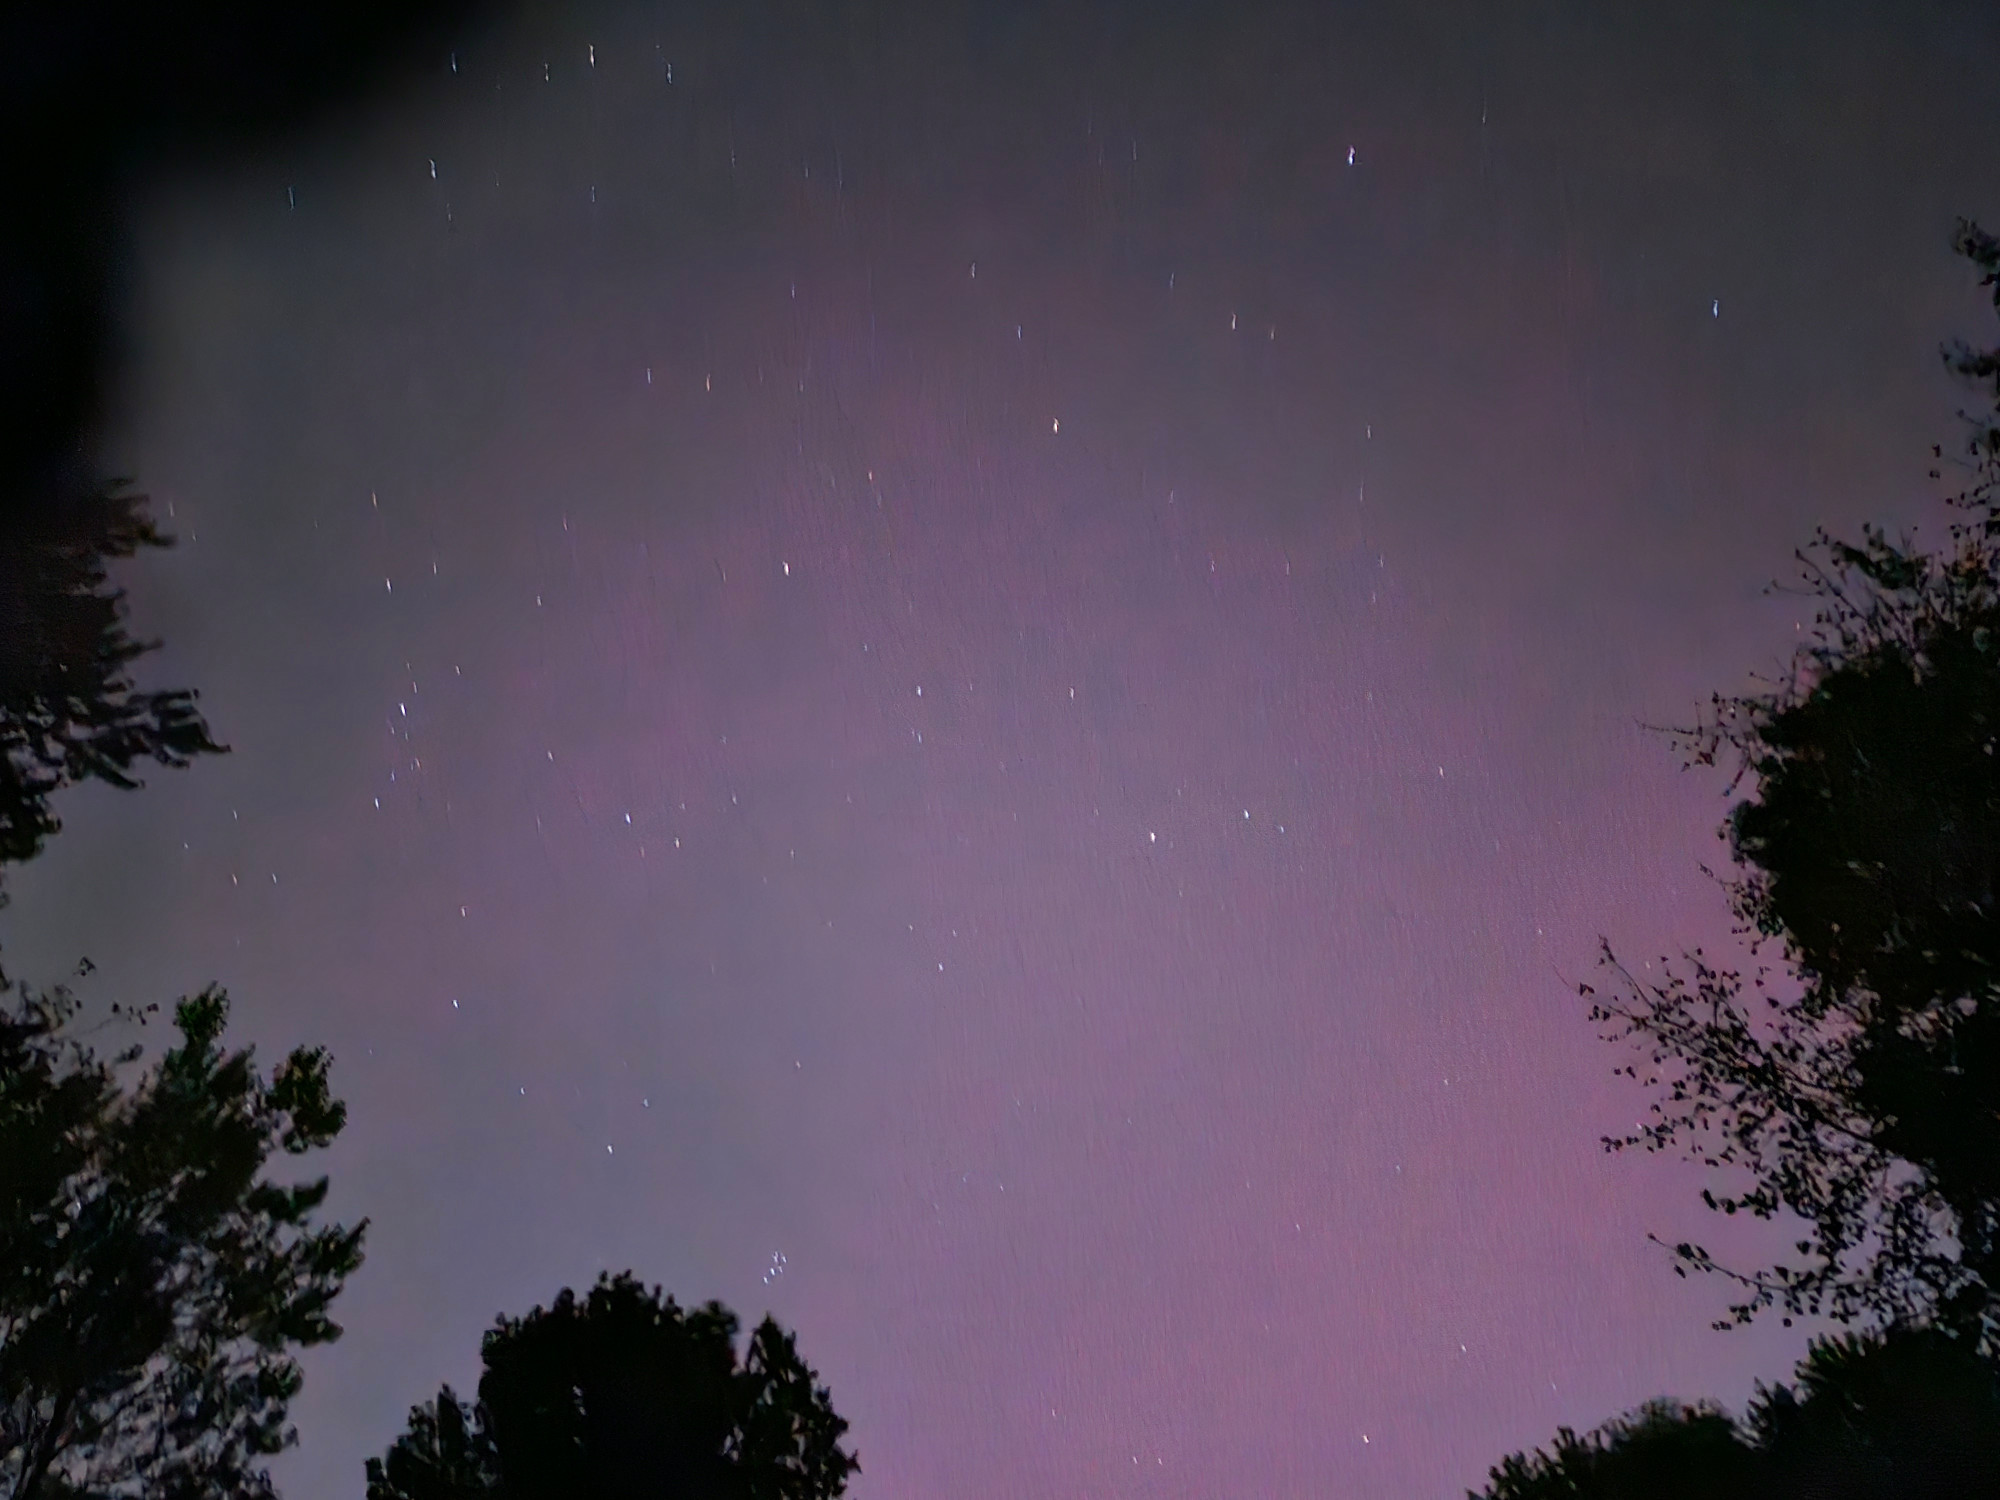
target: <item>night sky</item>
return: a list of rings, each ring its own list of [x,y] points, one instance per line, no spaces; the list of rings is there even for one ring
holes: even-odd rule
[[[1634,963],[1729,932],[1713,863],[1726,786],[1647,730],[1785,660],[1801,605],[1762,593],[1815,526],[1937,524],[1928,448],[1957,434],[1939,340],[1986,333],[1973,277],[1948,249],[1955,214],[2000,219],[1999,13],[1987,4],[1419,5],[958,4],[544,7],[470,28],[407,95],[134,190],[122,366],[103,456],[151,493],[183,544],[130,570],[136,627],[167,640],[146,680],[195,686],[230,757],[62,801],[68,831],[10,883],[9,970],[46,978],[88,953],[91,1000],[160,1000],[219,979],[263,1053],[324,1041],[352,1124],[328,1159],[337,1214],[374,1220],[337,1345],[312,1355],[281,1480],[294,1500],[349,1498],[414,1401],[475,1382],[480,1331],[608,1268],[788,1324],[852,1424],[863,1498],[1452,1496],[1514,1450],[1662,1393],[1732,1401],[1788,1370],[1802,1331],[1710,1332],[1728,1288],[1678,1280],[1647,1232],[1724,1247],[1688,1168],[1597,1146],[1644,1107],[1574,994],[1604,933]]]

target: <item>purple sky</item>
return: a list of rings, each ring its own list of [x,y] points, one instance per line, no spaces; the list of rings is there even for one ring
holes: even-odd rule
[[[1709,1332],[1725,1288],[1677,1281],[1645,1234],[1715,1236],[1685,1168],[1598,1150],[1641,1107],[1572,992],[1605,933],[1635,962],[1728,930],[1707,880],[1722,792],[1642,730],[1782,659],[1797,611],[1758,592],[1817,524],[1926,520],[1928,445],[1955,435],[1936,342],[1980,327],[1978,294],[1947,246],[1954,213],[1999,215],[1988,6],[1672,6],[1613,23],[1589,5],[1019,6],[583,8],[497,23],[409,97],[151,193],[138,211],[127,378],[106,450],[171,512],[184,546],[133,575],[138,624],[168,639],[152,678],[195,683],[231,756],[127,795],[73,794],[65,837],[14,882],[9,965],[34,976],[90,953],[94,999],[160,999],[219,978],[265,1051],[325,1040],[353,1123],[329,1161],[338,1212],[375,1220],[338,1345],[313,1357],[283,1480],[295,1500],[359,1495],[361,1463],[443,1379],[470,1387],[482,1328],[610,1267],[792,1325],[853,1426],[863,1497],[1454,1495],[1510,1450],[1665,1392],[1737,1400],[1790,1365],[1794,1334]]]

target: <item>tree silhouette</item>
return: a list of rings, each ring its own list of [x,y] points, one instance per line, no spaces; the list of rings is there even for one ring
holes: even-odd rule
[[[383,1459],[370,1459],[366,1467],[368,1500],[479,1500],[502,1493],[497,1452],[480,1407],[462,1401],[448,1384],[442,1387],[436,1399],[411,1409],[408,1431],[395,1441]]]
[[[1837,1500],[1934,1500],[2000,1493],[2000,1369],[1970,1341],[1942,1329],[1904,1326],[1863,1337],[1850,1335],[1816,1341],[1791,1386],[1760,1390],[1745,1416],[1749,1439],[1760,1457],[1767,1486],[1786,1494]]]
[[[1582,1438],[1565,1428],[1547,1450],[1512,1455],[1495,1466],[1477,1500],[1874,1500],[1961,1500],[2000,1493],[2000,1370],[1968,1341],[1938,1329],[1906,1328],[1816,1341],[1789,1385],[1759,1389],[1740,1421],[1715,1406],[1655,1402]]]
[[[344,1123],[344,1107],[329,1094],[325,1052],[294,1050],[266,1082],[247,1051],[222,1049],[228,1000],[215,988],[179,1002],[173,1021],[180,1036],[148,1071],[127,1082],[138,1047],[102,1060],[77,1035],[72,994],[8,984],[0,1012],[0,1492],[14,1500],[142,1496],[176,1500],[240,1500],[274,1493],[258,1462],[290,1442],[285,1410],[301,1379],[291,1351],[338,1337],[327,1308],[359,1260],[363,1227],[315,1226],[326,1180],[280,1186],[263,1175],[272,1151],[298,1154],[330,1144]]]
[[[1640,980],[1605,951],[1609,993],[1581,986],[1611,1037],[1638,1043],[1656,1099],[1650,1120],[1608,1147],[1676,1151],[1735,1174],[1738,1190],[1703,1194],[1714,1209],[1804,1225],[1793,1255],[1758,1271],[1720,1267],[1701,1245],[1677,1245],[1678,1269],[1720,1270],[1743,1289],[1730,1321],[1743,1322],[1766,1308],[1866,1324],[1939,1318],[1995,1332],[2000,1279],[2000,767],[2000,353],[1948,348],[1950,366],[1986,387],[1996,412],[1972,420],[1967,487],[1952,499],[1961,512],[1948,549],[1933,555],[1868,528],[1857,547],[1821,533],[1799,557],[1816,624],[1785,678],[1752,695],[1715,698],[1707,722],[1680,733],[1692,765],[1732,759],[1753,787],[1724,827],[1739,874],[1725,883],[1747,936],[1780,947],[1784,963],[1741,972],[1716,966],[1698,951],[1659,980]],[[1955,242],[2000,301],[2000,242],[1962,222]]]
[[[829,1500],[840,1495],[859,1463],[837,1445],[847,1426],[784,1330],[766,1317],[738,1359],[736,1316],[718,1303],[687,1310],[626,1274],[603,1277],[583,1300],[566,1288],[550,1307],[499,1322],[484,1337],[478,1402],[468,1405],[446,1385],[435,1400],[413,1409],[408,1431],[367,1468],[367,1500],[557,1500],[582,1494],[606,1500],[672,1495],[697,1500]]]
[[[142,693],[134,690],[130,665],[155,644],[133,639],[126,625],[123,593],[108,580],[108,563],[172,542],[151,522],[144,498],[112,486],[70,501],[23,508],[10,526],[0,527],[0,864],[28,860],[60,826],[48,798],[64,786],[92,778],[127,789],[138,785],[132,768],[146,760],[183,767],[199,754],[219,752],[189,690]]]
[[[1480,1500],[1567,1500],[1576,1496],[1597,1500],[1681,1500],[1698,1495],[1706,1500],[1733,1500],[1752,1491],[1752,1454],[1729,1416],[1711,1404],[1688,1406],[1658,1400],[1581,1438],[1572,1429],[1562,1429],[1548,1450],[1511,1455],[1493,1468]]]
[[[290,1442],[285,1410],[301,1379],[291,1351],[338,1336],[327,1309],[360,1258],[362,1229],[314,1224],[327,1184],[276,1185],[262,1176],[269,1155],[329,1145],[345,1120],[320,1050],[295,1050],[266,1082],[246,1052],[222,1050],[228,1000],[213,987],[177,1006],[178,1043],[128,1086],[136,1047],[104,1061],[79,1040],[69,991],[36,992],[0,977],[0,1495],[9,1500],[250,1500],[273,1491],[258,1462]],[[12,61],[11,87],[0,93],[0,183],[8,202],[35,206],[0,219],[0,489],[0,866],[33,858],[60,826],[49,801],[59,789],[88,779],[130,788],[145,761],[176,767],[218,750],[189,690],[139,692],[130,668],[152,645],[130,635],[110,565],[168,543],[137,494],[100,480],[90,457],[113,340],[124,206],[144,169],[185,146],[266,141],[399,72],[471,8],[468,0],[311,0],[284,6],[232,0],[165,6],[82,0],[71,6],[0,5],[0,48]]]
[[[0,216],[0,420],[0,865],[32,857],[58,825],[47,803],[52,790],[85,778],[131,787],[133,767],[148,760],[174,766],[216,749],[188,691],[136,693],[128,668],[148,647],[130,636],[105,564],[168,541],[147,517],[144,499],[102,482],[91,458],[117,338],[128,200],[145,172],[191,150],[257,146],[381,90],[419,65],[446,66],[445,37],[475,9],[474,0],[316,0],[198,0],[167,6],[122,0],[77,0],[65,5],[0,5],[0,54],[13,60],[9,88],[0,91],[0,201],[36,207]]]

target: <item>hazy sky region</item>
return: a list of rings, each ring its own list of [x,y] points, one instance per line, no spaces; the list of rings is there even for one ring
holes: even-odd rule
[[[1724,788],[1646,731],[1785,658],[1799,606],[1760,593],[1817,525],[1936,523],[1928,448],[1957,436],[1938,341],[1985,331],[1982,295],[1948,246],[1955,214],[2000,219],[2000,11],[1987,4],[939,4],[541,6],[470,31],[407,98],[150,188],[135,211],[125,374],[105,452],[170,514],[183,546],[131,573],[137,626],[168,641],[149,678],[195,684],[230,755],[123,794],[67,794],[68,832],[10,883],[9,967],[40,978],[89,953],[92,999],[156,1000],[219,979],[264,1050],[324,1040],[353,1121],[330,1161],[337,1211],[375,1221],[337,1345],[313,1355],[282,1480],[294,1500],[359,1496],[362,1464],[441,1381],[471,1386],[483,1327],[610,1267],[792,1325],[853,1426],[863,1498],[1456,1496],[1502,1454],[1663,1392],[1737,1400],[1788,1369],[1799,1331],[1709,1332],[1726,1288],[1677,1280],[1647,1234],[1715,1236],[1689,1169],[1598,1148],[1643,1107],[1574,995],[1603,933],[1635,962],[1728,933],[1712,862]]]

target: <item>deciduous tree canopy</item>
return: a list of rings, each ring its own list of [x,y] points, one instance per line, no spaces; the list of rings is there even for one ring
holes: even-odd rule
[[[1880,1500],[1955,1500],[1994,1493],[2000,1469],[2000,1371],[1967,1342],[1935,1329],[1902,1328],[1882,1334],[1817,1341],[1789,1385],[1761,1388],[1739,1421],[1716,1406],[1655,1402],[1584,1437],[1564,1429],[1547,1449],[1503,1459],[1474,1500]]]
[[[228,1000],[214,988],[179,1003],[174,1019],[179,1039],[136,1078],[137,1048],[103,1060],[75,1035],[72,996],[10,985],[0,1009],[0,1491],[14,1500],[96,1497],[159,1500],[236,1500],[274,1493],[259,1463],[290,1442],[285,1410],[301,1379],[292,1351],[337,1337],[328,1306],[361,1258],[362,1228],[314,1224],[327,1182],[272,1183],[263,1171],[273,1152],[301,1153],[330,1144],[344,1123],[344,1107],[330,1095],[324,1052],[295,1050],[266,1081],[247,1050],[223,1050]]]
[[[768,1317],[756,1328],[739,1360],[736,1316],[716,1303],[686,1310],[627,1275],[602,1278],[584,1299],[565,1289],[549,1308],[501,1321],[485,1335],[478,1402],[468,1404],[445,1386],[434,1401],[413,1409],[408,1430],[381,1459],[367,1463],[367,1500],[561,1500],[584,1495],[612,1500],[674,1495],[696,1500],[834,1500],[859,1463],[838,1445],[847,1426],[785,1332]]]
[[[129,634],[122,592],[108,580],[109,563],[170,542],[150,519],[144,497],[107,489],[0,511],[0,673],[0,865],[31,859],[60,824],[48,801],[58,789],[90,778],[128,789],[137,785],[134,768],[147,761],[182,767],[199,754],[219,752],[189,690],[139,692],[131,678],[131,664],[153,647]]]
[[[1993,1332],[2000,1288],[2000,690],[2000,416],[1974,420],[1950,548],[1933,554],[1869,529],[1857,547],[1821,534],[1801,558],[1816,625],[1784,679],[1755,694],[1716,698],[1708,721],[1683,735],[1695,764],[1734,759],[1750,790],[1724,828],[1738,872],[1726,883],[1748,934],[1782,951],[1782,964],[1744,974],[1699,955],[1660,981],[1641,981],[1609,958],[1616,983],[1584,990],[1613,1036],[1638,1042],[1647,1062],[1627,1070],[1657,1089],[1651,1120],[1609,1146],[1681,1151],[1724,1172],[1728,1190],[1707,1194],[1712,1207],[1804,1226],[1793,1257],[1760,1270],[1725,1269],[1744,1289],[1736,1321],[1768,1308],[1867,1323],[1942,1317]],[[1956,242],[2000,301],[2000,242],[1963,223]],[[2000,404],[2000,354],[1951,347],[1946,359]],[[1722,1269],[1701,1245],[1676,1246],[1682,1268]]]

